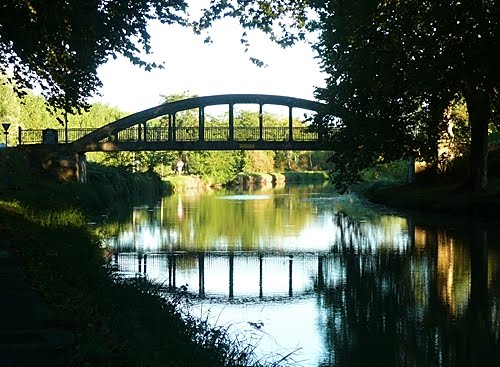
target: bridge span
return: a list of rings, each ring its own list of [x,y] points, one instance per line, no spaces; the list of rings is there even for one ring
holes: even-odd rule
[[[299,126],[294,122],[293,109],[299,109],[317,113],[323,110],[325,105],[319,102],[299,98],[271,95],[249,94],[228,94],[191,98],[167,103],[129,115],[97,129],[62,129],[57,131],[58,143],[63,142],[70,151],[81,153],[92,151],[197,150],[329,150],[321,132],[306,124]],[[235,107],[239,104],[254,104],[259,106],[258,126],[238,126],[235,117]],[[288,126],[265,126],[263,108],[267,105],[288,106]],[[206,126],[205,109],[210,106],[227,105],[228,121],[224,126]],[[185,126],[178,121],[178,113],[194,109],[198,110],[198,126]],[[19,144],[41,143],[42,131],[21,130],[19,136]],[[154,119],[162,116],[166,117],[160,125]]]
[[[162,150],[185,151],[208,150],[331,150],[324,133],[307,122],[299,123],[294,118],[294,108],[320,114],[324,112],[326,105],[316,101],[284,96],[253,94],[230,94],[190,98],[163,104],[129,115],[96,129],[66,129],[25,130],[19,129],[19,146],[32,154],[31,155],[43,169],[62,179],[86,182],[86,152],[101,151],[107,152],[122,151],[153,151]],[[266,126],[263,107],[269,105],[288,107],[288,121],[286,126]],[[239,121],[235,113],[235,105],[258,105],[258,120],[245,125]],[[214,124],[206,122],[205,109],[211,106],[227,106],[227,121]],[[178,113],[197,110],[197,122],[184,124]]]

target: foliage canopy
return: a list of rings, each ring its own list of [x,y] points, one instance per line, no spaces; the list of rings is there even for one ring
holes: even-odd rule
[[[433,161],[438,142],[447,129],[449,110],[456,102],[465,101],[471,130],[470,159],[471,184],[476,190],[485,188],[487,183],[488,123],[498,123],[500,61],[496,54],[500,40],[500,5],[493,0],[433,2],[417,0],[398,1],[364,0],[343,1],[339,0],[265,0],[256,2],[245,0],[212,0],[198,21],[193,23],[195,33],[202,33],[220,18],[229,17],[237,18],[244,29],[260,29],[285,48],[312,33],[318,36],[313,43],[327,77],[326,87],[317,90],[317,98],[328,103],[324,116],[341,117],[317,119],[317,126],[328,132],[335,150],[332,158],[341,186],[356,181],[363,169],[379,162],[389,162],[409,156]],[[94,0],[90,2],[54,0],[49,1],[5,0],[0,7],[0,73],[11,71],[19,89],[40,84],[50,105],[67,110],[84,106],[86,100],[101,86],[95,70],[109,58],[123,55],[136,64],[148,69],[162,66],[144,59],[150,50],[147,22],[154,19],[167,23],[188,24],[185,0]],[[246,44],[244,32],[241,43]]]
[[[147,70],[162,66],[154,62],[146,61],[144,55],[150,53],[150,36],[147,31],[147,22],[155,19],[167,24],[176,23],[186,25],[186,4],[184,0],[93,0],[89,1],[69,0],[30,1],[26,0],[3,0],[0,6],[0,74],[12,75],[12,80],[17,87],[17,92],[22,94],[24,89],[32,89],[37,86],[41,87],[44,97],[52,107],[63,109],[69,112],[82,107],[87,107],[86,100],[97,92],[101,84],[97,74],[97,68],[111,58],[123,55],[133,63]]]
[[[277,1],[271,0],[257,2],[216,0],[199,24],[201,29],[205,29],[220,16],[238,17],[245,28],[261,28],[284,47],[304,37],[307,31],[316,31],[319,39],[312,44],[318,53],[322,68],[328,74],[326,87],[317,90],[317,97],[329,104],[325,114],[342,118],[318,120],[318,124],[336,134],[330,134],[335,151],[332,157],[343,185],[356,181],[361,170],[380,161],[385,162],[411,155],[418,158],[431,159],[441,135],[446,129],[446,113],[449,107],[464,97],[471,128],[471,183],[475,189],[485,188],[487,175],[487,145],[488,123],[498,121],[498,91],[500,61],[496,55],[500,37],[500,5],[492,0],[434,2],[415,0],[402,1],[388,0]]]

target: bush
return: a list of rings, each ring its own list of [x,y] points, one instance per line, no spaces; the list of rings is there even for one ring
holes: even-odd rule
[[[9,189],[18,190],[27,188],[33,183],[33,179],[29,161],[25,154],[20,150],[12,148],[9,148],[0,150],[0,189]]]

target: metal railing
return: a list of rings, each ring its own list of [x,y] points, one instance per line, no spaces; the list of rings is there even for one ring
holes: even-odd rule
[[[204,137],[205,141],[228,141],[230,136],[229,128],[227,127],[206,127],[204,131]]]
[[[197,127],[177,127],[174,132],[175,140],[176,141],[184,142],[185,141],[198,141],[199,139],[199,128]]]
[[[136,126],[132,126],[102,140],[111,140],[119,142],[133,142],[137,141],[158,142],[166,142],[171,140],[182,142],[191,142],[200,140],[199,127],[178,127],[173,131],[169,131],[168,127],[149,127],[141,130]],[[233,141],[257,141],[261,139],[268,142],[280,142],[290,140],[290,127],[264,127],[262,130],[258,127],[233,127]],[[229,127],[205,127],[203,134],[204,141],[229,141],[231,133]],[[29,130],[19,129],[19,145],[43,143],[43,130],[27,129]],[[292,136],[294,141],[319,141],[319,133],[310,130],[308,127],[292,127]],[[76,129],[68,129],[68,144],[81,138],[96,130],[91,128],[78,128]],[[66,143],[66,134],[65,129],[56,129],[58,136],[58,143]]]
[[[18,139],[20,145],[27,144],[38,144],[43,142],[43,132],[46,130],[38,129],[19,129],[19,134]],[[72,142],[77,140],[96,130],[92,128],[76,128],[67,130],[68,136],[68,142]],[[57,131],[58,141],[60,143],[66,143],[66,130],[62,128],[60,129],[52,129]]]
[[[139,141],[139,130],[136,125],[132,127],[128,128],[120,131],[116,134],[113,140],[115,141],[130,142]]]
[[[148,127],[146,131],[146,141],[153,141],[160,142],[169,141],[169,131],[168,127],[164,127],[159,126],[155,127]]]

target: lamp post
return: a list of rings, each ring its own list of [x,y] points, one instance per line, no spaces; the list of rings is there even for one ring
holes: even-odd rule
[[[8,145],[8,131],[11,124],[9,123],[2,123],[3,129],[4,127],[5,141],[5,147],[9,146]]]

